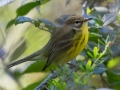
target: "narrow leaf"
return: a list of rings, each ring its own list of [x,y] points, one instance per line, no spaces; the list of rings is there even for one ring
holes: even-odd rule
[[[32,3],[28,3],[24,5],[17,9],[16,14],[17,12],[17,16],[24,15],[26,15],[30,10],[39,5],[41,4],[37,2],[30,2]]]
[[[12,25],[14,24],[15,20],[14,18],[13,21],[12,19],[9,23],[8,21],[6,28],[8,28]]]
[[[80,69],[83,71],[85,71],[85,68],[81,65],[80,64]]]
[[[51,21],[41,18],[38,19],[39,23],[44,23],[46,27],[48,27],[49,28],[54,26],[54,25]]]
[[[94,58],[94,56],[89,52],[86,53],[91,57]]]
[[[93,52],[95,59],[97,57],[98,53],[98,48],[96,47],[95,46]]]
[[[16,17],[25,15],[30,11],[32,11],[30,10],[37,6],[41,4],[37,2],[30,2],[32,3],[28,3],[22,6],[16,10],[17,16]],[[9,22],[8,23],[6,28],[8,28],[12,25],[14,24],[15,19],[14,19]]]
[[[98,57],[98,59],[102,57],[103,55],[101,52]]]
[[[102,35],[95,33],[91,32],[89,36],[90,37],[102,37]]]
[[[116,20],[117,14],[105,14],[102,19],[103,23],[104,22],[103,26],[105,26],[111,23]]]
[[[32,19],[27,17],[19,16],[15,21],[15,25],[26,22],[31,22],[35,20]]]
[[[100,74],[106,71],[108,69],[100,67],[96,67],[93,72],[95,73],[93,74]]]
[[[90,69],[92,62],[91,60],[88,60],[86,67],[87,70],[91,70]]]
[[[30,18],[22,16],[19,16],[15,21],[15,25],[27,22],[30,22],[36,26],[36,27],[39,26],[39,23],[36,21]]]

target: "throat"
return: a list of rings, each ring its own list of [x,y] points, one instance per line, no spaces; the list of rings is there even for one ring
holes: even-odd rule
[[[81,53],[84,48],[86,47],[88,39],[88,34],[81,34],[83,35],[78,35],[76,39],[75,40],[74,44],[73,45],[74,49],[73,50],[74,56],[75,54],[74,58]]]

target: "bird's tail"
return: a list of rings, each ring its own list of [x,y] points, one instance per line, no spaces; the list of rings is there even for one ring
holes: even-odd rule
[[[19,64],[23,63],[27,61],[34,61],[39,58],[40,60],[42,56],[41,55],[41,50],[40,50],[38,51],[37,51],[30,55],[26,57],[19,60],[13,62],[7,65],[8,68],[10,68]]]

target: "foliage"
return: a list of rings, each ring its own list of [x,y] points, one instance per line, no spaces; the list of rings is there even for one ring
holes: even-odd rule
[[[78,58],[74,63],[66,65],[63,66],[61,71],[61,68],[57,73],[57,78],[51,79],[49,79],[46,86],[44,87],[50,90],[86,90],[91,89],[106,88],[115,89],[119,90],[120,88],[119,86],[120,82],[120,77],[119,73],[120,73],[119,67],[120,57],[119,58],[120,52],[120,45],[119,41],[120,37],[119,38],[120,31],[119,27],[120,21],[120,17],[119,13],[99,14],[100,12],[95,8],[93,4],[91,5],[87,4],[89,7],[86,6],[86,9],[82,9],[84,10],[84,17],[89,18],[87,17],[91,17],[94,19],[90,21],[89,22],[89,41],[87,46],[81,54],[80,56],[84,56],[84,60],[81,60],[81,58]],[[70,15],[64,15],[59,18],[56,19],[57,24],[53,24],[52,22],[46,19],[42,18],[38,18],[38,20],[35,20],[29,17],[24,16],[34,8],[40,5],[45,4],[49,2],[49,0],[36,0],[35,2],[31,2],[24,5],[23,5],[16,10],[16,18],[7,23],[7,28],[11,26],[13,24],[17,25],[23,23],[29,22],[41,30],[49,32],[52,35],[64,22]],[[22,72],[18,70],[14,70],[12,78],[14,76],[17,84],[19,81],[19,77],[23,75],[38,72],[36,73],[41,73],[41,70],[45,62],[39,61],[37,62],[31,63],[26,69],[22,70]],[[25,90],[29,90],[31,88],[33,89],[39,85],[42,81],[42,80],[38,82],[34,82],[30,85],[24,88],[21,89]],[[96,86],[89,81],[93,79],[92,77],[97,76],[98,74],[99,78],[100,76],[101,82],[95,81],[97,83],[102,86]],[[66,0],[66,7],[70,2],[71,4],[71,0]],[[91,10],[88,14],[86,10]],[[25,40],[24,43],[27,42],[27,36]],[[6,51],[0,51],[0,55],[2,53]],[[23,53],[26,51],[24,50],[23,51],[18,57]],[[18,53],[20,48],[17,48],[16,51],[18,50]],[[15,53],[12,55],[14,58]],[[23,49],[27,49],[23,47],[22,49]],[[0,56],[2,58],[3,58],[1,55]],[[76,69],[77,67],[77,70],[73,70]],[[36,90],[38,90],[39,89],[34,89]]]

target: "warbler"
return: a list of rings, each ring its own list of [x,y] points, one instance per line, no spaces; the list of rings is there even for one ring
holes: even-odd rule
[[[21,59],[14,62],[13,62],[7,66],[9,68],[19,64],[27,61],[38,60],[43,59],[41,60],[46,60],[46,63],[42,70],[43,71],[49,66],[53,63],[57,63],[56,64],[61,66],[61,65],[70,61],[76,57],[85,47],[87,45],[89,33],[88,32],[88,25],[87,21],[93,19],[91,18],[85,18],[81,16],[77,15],[73,16],[72,16],[68,18],[58,31],[56,31],[48,42],[43,48],[26,57]]]

